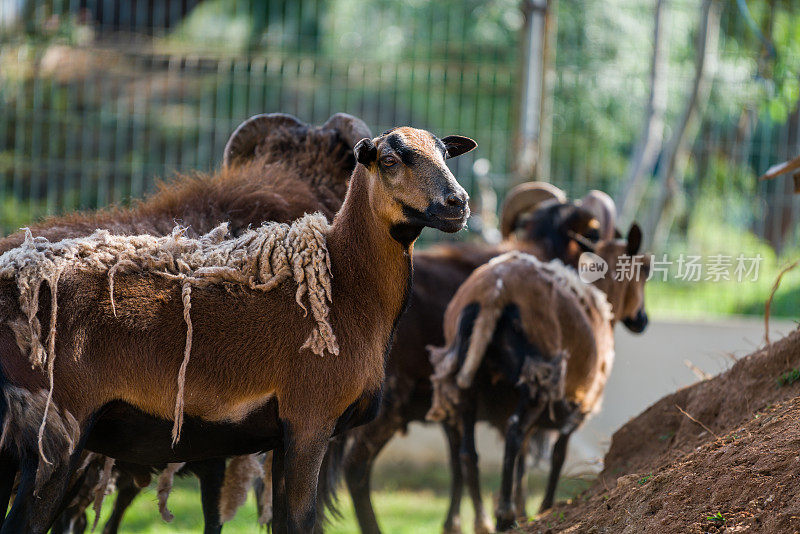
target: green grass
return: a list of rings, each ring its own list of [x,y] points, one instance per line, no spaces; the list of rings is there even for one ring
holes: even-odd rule
[[[763,317],[766,303],[780,268],[778,264],[766,265],[755,282],[746,281],[740,282],[733,281],[665,282],[652,280],[646,284],[646,307],[649,315],[657,319],[666,318],[716,318],[733,315],[747,315]],[[794,319],[800,318],[797,305],[800,300],[800,268],[785,275],[773,300],[770,317]]]
[[[781,387],[790,385],[800,380],[800,369],[794,368],[782,374],[778,379],[778,383]]]
[[[440,533],[449,501],[447,486],[449,482],[447,471],[442,466],[414,467],[402,465],[381,470],[375,475],[377,490],[373,492],[373,502],[383,531],[395,534]],[[201,533],[203,524],[198,486],[195,478],[178,479],[169,500],[169,507],[176,517],[170,524],[163,522],[158,513],[155,485],[145,489],[126,514],[120,532],[124,534]],[[247,503],[239,511],[234,520],[224,526],[224,534],[240,534],[257,532],[255,500],[251,492]],[[331,534],[359,533],[347,491],[342,488],[339,493],[342,517],[334,520],[325,531]],[[490,514],[494,509],[493,498],[499,484],[499,473],[494,472],[484,475],[484,505]],[[585,479],[563,478],[558,496],[563,499],[573,496],[589,486]],[[531,492],[528,507],[529,512],[535,510],[541,497],[539,490],[543,487],[544,477],[536,473],[529,485]],[[471,504],[465,491],[462,501],[462,526],[465,532],[472,531],[473,516]],[[114,498],[112,494],[104,504],[101,522],[110,514]],[[88,519],[93,520],[93,512]]]

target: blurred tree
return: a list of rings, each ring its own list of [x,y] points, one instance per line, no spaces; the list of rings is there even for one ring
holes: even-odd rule
[[[620,219],[626,223],[633,219],[638,208],[645,190],[647,178],[652,174],[663,146],[664,118],[666,111],[668,86],[665,79],[668,53],[665,49],[667,45],[664,23],[666,16],[666,0],[656,0],[653,21],[653,42],[649,83],[649,92],[642,129],[635,146],[624,178],[615,199],[620,215]]]
[[[677,209],[676,203],[680,201],[681,189],[692,143],[707,103],[716,66],[717,57],[721,6],[719,0],[703,0],[695,47],[694,81],[682,113],[665,148],[664,160],[658,171],[657,178],[660,190],[650,213],[650,217],[644,229],[646,239],[650,244],[655,243],[657,249],[662,249],[669,234]]]

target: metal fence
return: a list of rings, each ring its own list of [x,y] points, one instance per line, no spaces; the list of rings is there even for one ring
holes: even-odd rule
[[[169,2],[157,13],[158,2],[133,2],[134,13],[122,11],[125,2],[64,3],[62,11],[39,13],[32,34],[7,35],[2,54],[2,116],[0,122],[0,191],[29,205],[26,214],[52,213],[77,208],[92,208],[141,196],[151,188],[156,177],[168,177],[176,171],[209,170],[219,163],[225,141],[236,125],[252,114],[278,110],[291,113],[310,123],[321,123],[336,110],[361,116],[376,132],[397,124],[412,124],[444,134],[452,130],[481,139],[481,156],[497,163],[496,170],[503,173],[512,125],[516,67],[513,47],[478,58],[450,48],[448,38],[423,27],[404,35],[384,31],[383,41],[395,40],[385,52],[369,53],[380,42],[366,42],[347,28],[324,30],[337,19],[324,15],[324,2],[306,2],[237,2],[225,21],[233,26],[240,17],[266,17],[265,27],[254,30],[265,39],[249,37],[245,46],[228,48],[197,39],[185,28],[173,29],[191,22],[192,3]],[[456,33],[464,19],[447,10],[428,9],[419,16],[431,26],[447,25]],[[390,18],[387,10],[380,10],[375,24]],[[471,167],[469,159],[458,163],[461,172]]]
[[[310,123],[320,123],[339,110],[360,116],[377,132],[397,124],[412,124],[444,135],[456,132],[478,139],[479,150],[455,161],[457,174],[469,189],[475,189],[473,164],[478,157],[490,163],[489,181],[501,197],[511,182],[520,64],[518,50],[523,17],[517,0],[468,1],[266,0],[93,0],[0,0],[0,231],[6,232],[42,215],[119,203],[146,195],[158,178],[167,179],[176,172],[213,169],[220,162],[225,141],[237,124],[250,115],[267,111],[289,112]],[[720,239],[733,256],[750,244],[737,238],[741,233],[764,239],[779,251],[796,244],[800,206],[785,181],[756,183],[755,178],[770,164],[800,153],[800,122],[796,105],[782,115],[764,111],[764,81],[754,75],[760,50],[742,45],[755,39],[733,2],[723,3],[718,60],[710,97],[691,151],[682,189],[683,206],[663,249],[689,250]],[[560,1],[557,5],[558,28],[552,84],[552,147],[549,153],[551,179],[577,197],[592,187],[618,193],[640,125],[646,100],[653,1],[587,2]],[[670,1],[669,38],[670,48],[668,124],[676,115],[691,83],[692,35],[700,2]],[[725,231],[697,232],[713,215],[723,220]],[[649,187],[636,217],[644,217],[655,190]]]

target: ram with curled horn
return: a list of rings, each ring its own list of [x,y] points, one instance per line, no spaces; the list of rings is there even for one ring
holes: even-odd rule
[[[604,192],[597,190],[593,190],[588,193],[580,200],[576,202],[577,205],[589,211],[595,216],[599,223],[600,239],[605,240],[610,240],[614,238],[616,234],[616,225],[617,213],[616,206],[612,198]]]
[[[528,182],[517,186],[509,191],[503,204],[501,215],[501,234],[504,240],[510,238],[518,226],[519,220],[526,214],[530,214],[545,202],[552,201],[559,203],[564,203],[568,200],[566,194],[559,188],[549,183],[543,182]]]

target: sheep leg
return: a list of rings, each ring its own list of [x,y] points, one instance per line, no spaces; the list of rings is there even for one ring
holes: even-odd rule
[[[70,503],[57,517],[51,529],[51,534],[81,534],[85,529],[81,530],[81,518],[86,522],[86,505],[82,500],[78,498],[79,493],[90,483],[87,480],[87,473],[85,472],[72,482],[64,498],[64,503]]]
[[[26,460],[23,465],[20,485],[11,511],[1,530],[0,534],[8,534],[22,532],[33,534],[44,534],[49,530],[58,514],[63,512],[65,505],[64,498],[68,484],[81,458],[84,442],[83,438],[68,461],[56,468],[34,497],[34,484],[39,456],[36,450],[27,451],[25,455]]]
[[[526,506],[527,486],[525,477],[527,465],[527,454],[528,450],[527,443],[528,439],[526,439],[517,456],[515,469],[513,491],[513,501],[515,504],[516,516],[522,518],[527,518]]]
[[[212,459],[210,460],[193,462],[190,467],[191,471],[195,473],[200,482],[201,498],[204,521],[204,534],[220,534],[222,530],[222,526],[219,507],[221,490],[224,481],[225,469],[225,459]]]
[[[518,513],[512,502],[512,494],[517,463],[524,460],[524,453],[521,454],[523,442],[531,427],[541,415],[546,407],[545,403],[540,401],[531,403],[527,385],[520,388],[520,401],[516,410],[509,418],[506,431],[500,495],[496,511],[497,531],[503,531],[513,528],[516,522]]]
[[[118,492],[114,503],[113,512],[104,526],[103,534],[117,534],[125,512],[142,490],[136,484],[134,478],[123,471],[124,475],[119,478],[117,482],[117,488]]]
[[[18,462],[8,451],[0,453],[0,507],[2,507],[2,513],[0,513],[0,528],[1,528],[7,511],[16,475],[19,468]]]
[[[29,454],[22,461],[20,467],[20,476],[19,483],[13,504],[9,513],[5,518],[0,534],[14,534],[28,531],[27,522],[28,509],[33,503],[33,491],[37,467],[38,457],[36,453]]]
[[[286,497],[286,492],[284,472],[285,451],[283,441],[282,441],[273,449],[272,466],[273,507],[272,530],[273,534],[286,534],[287,530],[288,516],[288,507]]]
[[[550,443],[549,437],[552,431],[546,430],[538,429],[527,435],[523,446],[520,452],[515,473],[514,500],[518,516],[522,518],[527,518],[526,506],[527,494],[527,481],[525,477],[528,466],[536,467],[540,462],[546,447],[549,447]],[[531,463],[527,461],[529,453],[532,457]]]
[[[477,451],[475,441],[475,428],[477,408],[477,401],[474,389],[465,393],[462,404],[459,408],[461,412],[462,426],[462,440],[460,450],[461,467],[469,490],[475,514],[474,525],[476,534],[484,534],[492,531],[490,520],[484,509],[481,493]]]
[[[540,511],[544,511],[549,509],[553,506],[555,494],[563,465],[566,457],[567,447],[569,439],[572,434],[572,430],[560,434],[553,448],[551,463],[551,468],[547,486],[545,496],[540,507]]]
[[[451,479],[450,503],[445,523],[443,529],[443,534],[461,534],[460,516],[460,512],[464,481],[460,461],[459,452],[462,440],[459,431],[455,426],[445,423],[443,426],[448,441]]]
[[[371,501],[371,474],[375,459],[384,446],[390,441],[396,430],[390,418],[382,417],[366,427],[369,431],[357,431],[359,433],[345,459],[345,480],[352,499],[356,516],[362,534],[380,534],[380,528]]]
[[[292,420],[283,422],[283,438],[285,450],[284,461],[285,488],[288,516],[288,534],[306,534],[313,531],[316,521],[316,503],[318,479],[323,459],[336,421],[322,421],[309,419],[307,413]]]

